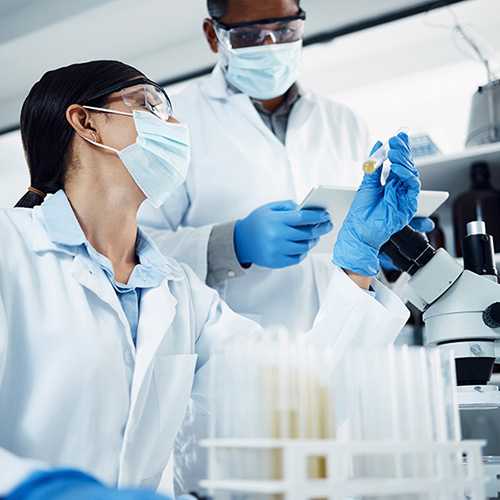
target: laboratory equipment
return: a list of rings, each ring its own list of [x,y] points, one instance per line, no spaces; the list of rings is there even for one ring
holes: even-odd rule
[[[320,238],[319,242],[311,251],[315,253],[331,253],[339,231],[353,201],[357,188],[341,186],[325,185],[319,185],[313,187],[301,202],[298,208],[303,209],[321,208],[327,211],[333,224],[333,229],[329,232]],[[423,218],[428,217],[444,203],[448,198],[449,194],[445,191],[421,190],[418,197],[418,209],[415,215],[416,218]]]
[[[498,77],[498,59],[495,52],[485,39],[473,30],[470,24],[455,22],[454,32],[471,50],[475,58],[484,64],[487,75],[487,83],[479,87],[472,99],[471,110],[465,147],[468,147],[500,141],[500,81]]]
[[[447,354],[443,355],[436,349],[412,348],[408,347],[349,351],[340,362],[334,363],[334,348],[318,348],[308,343],[306,336],[292,337],[284,330],[277,333],[267,332],[256,337],[234,341],[218,347],[212,374],[212,437],[203,443],[209,450],[209,478],[201,483],[219,500],[280,498],[287,500],[330,499],[383,500],[440,500],[463,499],[466,491],[471,499],[484,500],[480,451],[481,441],[461,441],[456,400],[454,360]]]
[[[442,351],[452,353],[455,358],[459,391],[459,403],[462,408],[495,408],[500,406],[500,394],[496,386],[488,385],[495,360],[500,354],[500,286],[498,285],[494,260],[492,237],[486,234],[484,221],[472,221],[467,226],[468,236],[463,240],[464,268],[443,249],[435,250],[422,235],[408,226],[391,237],[381,250],[390,257],[396,267],[409,273],[411,277],[403,293],[410,302],[422,311],[425,324],[425,344],[432,346],[438,346]]]
[[[495,252],[500,252],[500,204],[500,191],[494,189],[491,184],[490,179],[490,171],[487,164],[483,162],[477,162],[472,164],[470,169],[471,187],[468,191],[461,193],[454,201],[452,210],[453,214],[453,227],[455,243],[455,251],[457,256],[462,257],[462,240],[466,235],[466,224],[475,220],[484,221],[489,233],[493,236]]]
[[[422,235],[414,231],[408,226],[394,235],[381,249],[400,270],[408,272],[411,277],[404,292],[405,298],[423,312],[425,327],[425,344],[438,347],[442,352],[453,354],[456,363],[459,407],[464,410],[500,408],[500,393],[497,386],[489,383],[495,361],[500,355],[500,292],[494,258],[492,237],[487,235],[484,221],[472,221],[467,224],[467,235],[463,240],[463,267],[443,249],[435,250]],[[488,476],[488,495],[496,498],[498,493],[497,476],[500,472],[500,461],[489,458],[486,469]]]
[[[417,134],[412,134],[410,141],[411,150],[413,158],[419,158],[427,156],[436,155],[440,155],[441,152],[432,139],[427,133],[421,133]]]
[[[500,80],[494,80],[478,88],[472,99],[470,115],[467,136],[465,146],[469,147],[500,141]]]
[[[430,23],[427,19],[427,24],[432,27],[449,29],[456,45],[460,51],[483,65],[486,72],[486,84],[479,87],[472,99],[468,130],[465,145],[469,147],[499,141],[500,137],[500,60],[494,48],[481,34],[476,31],[471,23],[460,21],[452,8],[447,5],[447,9],[443,11],[451,16],[450,22]],[[436,13],[436,10],[426,12],[426,18]]]
[[[390,148],[387,140],[382,146],[369,156],[369,157],[363,164],[363,171],[368,174],[375,172],[383,163],[387,159],[387,155]],[[401,132],[402,132],[409,136],[410,132],[408,127],[403,126],[393,135],[397,136]]]
[[[456,21],[453,30],[459,39],[463,41],[472,53],[474,57],[484,65],[487,76],[487,83],[479,87],[472,99],[471,109],[466,143],[466,147],[500,141],[500,80],[498,79],[499,61],[493,48],[479,33],[475,32],[470,24]]]

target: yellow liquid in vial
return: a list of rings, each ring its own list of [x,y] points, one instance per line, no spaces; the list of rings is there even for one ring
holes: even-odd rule
[[[368,174],[369,174],[373,173],[376,169],[376,167],[377,161],[373,160],[368,160],[363,163],[363,171]]]

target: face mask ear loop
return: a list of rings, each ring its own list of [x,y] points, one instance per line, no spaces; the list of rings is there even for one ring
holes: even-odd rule
[[[217,36],[218,53],[218,57],[220,66],[224,73],[227,71],[229,63],[229,54],[232,49],[228,49],[222,41]]]
[[[97,139],[95,134],[93,132],[92,134],[95,140],[96,141],[93,141],[80,134],[77,132],[76,132],[81,138],[94,145],[100,147],[114,152],[118,155],[119,151],[111,147],[98,143],[96,139]]]
[[[218,44],[222,44],[223,43],[221,37],[219,35],[219,29],[214,23],[214,31],[216,35],[216,37]]]

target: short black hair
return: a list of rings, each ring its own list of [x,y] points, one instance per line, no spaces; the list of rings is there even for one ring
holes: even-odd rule
[[[227,15],[229,7],[229,0],[207,0],[207,7],[210,17],[216,20],[220,20]],[[294,0],[298,7],[300,7],[300,0]]]

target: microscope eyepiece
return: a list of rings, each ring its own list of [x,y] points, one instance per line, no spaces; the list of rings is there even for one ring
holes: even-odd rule
[[[495,264],[493,237],[487,234],[484,221],[472,221],[467,224],[467,234],[462,240],[462,244],[464,264],[464,269],[466,269],[480,275],[490,275],[494,280],[498,276]]]
[[[500,328],[500,302],[495,302],[487,307],[482,313],[483,323],[490,328]]]
[[[396,267],[402,271],[414,275],[419,269],[427,264],[435,254],[435,250],[421,233],[413,229],[409,226],[405,226],[403,229],[393,235],[381,248],[381,252],[388,256]]]

